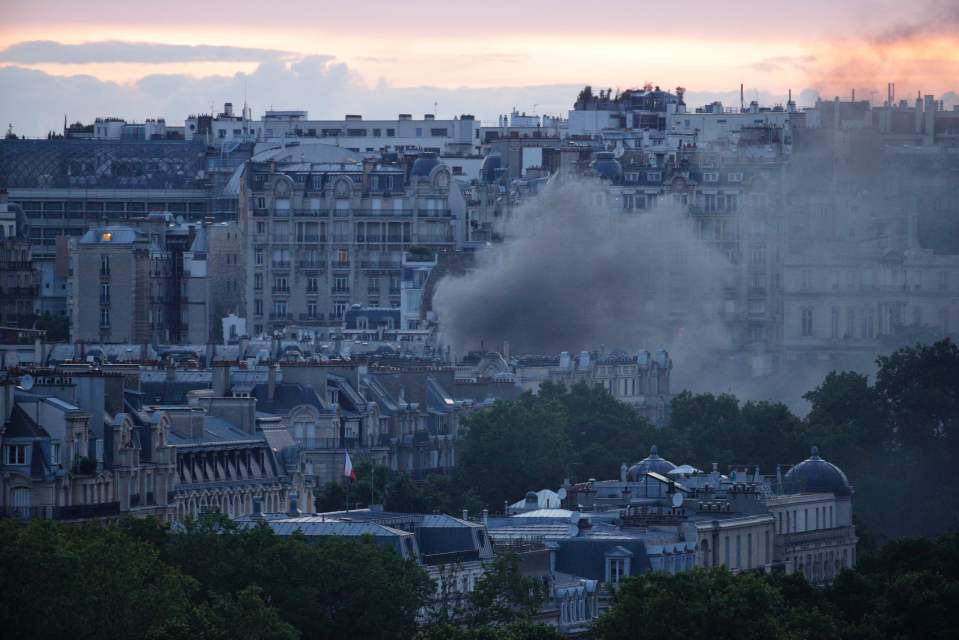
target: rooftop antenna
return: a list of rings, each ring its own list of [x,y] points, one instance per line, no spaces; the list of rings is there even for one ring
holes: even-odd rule
[[[740,103],[741,113],[744,109],[744,85],[745,84],[741,83],[740,88]]]

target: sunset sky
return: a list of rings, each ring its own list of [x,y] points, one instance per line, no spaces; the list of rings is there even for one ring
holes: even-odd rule
[[[737,3],[691,0],[679,3],[608,0],[596,3],[555,0],[461,2],[359,0],[354,3],[294,0],[278,3],[210,0],[139,3],[112,1],[0,0],[0,122],[30,136],[61,126],[64,112],[73,120],[113,114],[135,120],[164,114],[172,121],[225,101],[242,102],[244,92],[257,115],[267,108],[304,108],[314,117],[341,117],[347,111],[389,117],[400,111],[437,111],[440,116],[471,112],[487,121],[512,108],[543,113],[565,113],[579,85],[624,88],[650,82],[668,87],[686,86],[692,102],[720,97],[731,101],[741,81],[762,102],[782,102],[788,89],[804,96],[858,93],[883,99],[887,81],[896,81],[900,97],[959,90],[959,0],[916,2],[873,0]]]

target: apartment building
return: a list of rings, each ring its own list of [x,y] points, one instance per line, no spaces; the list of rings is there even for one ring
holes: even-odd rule
[[[451,171],[431,153],[412,157],[385,154],[377,160],[359,160],[354,153],[326,145],[306,144],[268,150],[247,163],[238,179],[242,231],[245,238],[246,289],[244,313],[255,336],[294,323],[306,325],[340,324],[347,309],[354,304],[373,307],[400,307],[404,252],[416,246],[420,255],[454,250],[460,236],[459,221],[449,207]]]

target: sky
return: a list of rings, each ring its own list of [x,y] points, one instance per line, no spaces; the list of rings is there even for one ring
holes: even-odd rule
[[[884,98],[886,83],[895,80],[899,97],[959,92],[959,0],[816,0],[739,3],[693,0],[676,3],[616,0],[594,3],[559,0],[486,0],[482,2],[367,0],[285,0],[280,5],[236,0],[166,0],[149,4],[109,0],[0,0],[0,123],[30,137],[61,127],[65,113],[72,122],[109,114],[135,120],[164,115],[169,122],[246,98],[257,115],[268,108],[305,109],[316,119],[360,112],[369,117],[395,117],[396,112],[435,113],[440,117],[470,112],[487,122],[515,107],[525,112],[565,114],[582,85],[624,89],[648,82],[666,87],[685,86],[692,105],[714,99],[737,102],[739,83],[745,84],[748,98],[771,104],[784,102],[788,89],[808,102],[819,94]]]

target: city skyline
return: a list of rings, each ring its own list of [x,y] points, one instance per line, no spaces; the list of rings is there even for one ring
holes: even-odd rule
[[[254,5],[214,2],[204,4],[202,20],[191,16],[191,5],[177,1],[167,3],[164,13],[102,1],[80,9],[69,2],[12,2],[0,11],[0,87],[19,98],[0,107],[3,123],[28,136],[44,135],[67,115],[73,122],[107,114],[139,120],[160,116],[176,120],[226,101],[241,102],[246,96],[257,114],[272,107],[308,109],[313,117],[339,117],[348,112],[383,117],[397,111],[436,112],[443,117],[472,112],[486,122],[514,107],[527,112],[564,114],[572,96],[583,84],[623,89],[649,82],[667,87],[687,86],[691,103],[738,98],[739,84],[745,84],[747,97],[767,104],[784,103],[790,88],[801,104],[814,102],[816,94],[849,96],[854,88],[862,99],[883,100],[887,82],[897,82],[898,97],[911,97],[917,91],[944,97],[951,105],[959,88],[959,52],[955,34],[959,13],[950,3],[932,1],[905,8],[890,2],[829,3],[816,1],[802,5],[767,5],[762,11],[697,2],[686,4],[679,14],[667,7],[635,8],[621,2],[604,5],[604,13],[588,12],[574,4],[531,2],[517,8],[496,1],[477,8],[428,2],[408,8],[375,1],[353,9],[297,1],[270,15]]]

